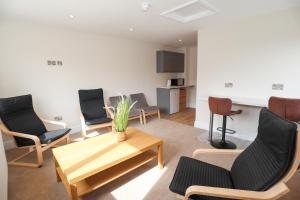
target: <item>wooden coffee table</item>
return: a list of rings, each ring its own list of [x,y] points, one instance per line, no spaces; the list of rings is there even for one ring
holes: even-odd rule
[[[131,128],[127,128],[128,138],[126,141],[117,143],[113,132],[105,134],[79,142],[74,143],[53,149],[57,179],[58,182],[62,181],[69,195],[72,200],[78,199],[78,197],[90,192],[141,166],[157,158],[159,168],[162,169],[164,164],[163,157],[163,141],[159,138],[143,132],[137,129]]]

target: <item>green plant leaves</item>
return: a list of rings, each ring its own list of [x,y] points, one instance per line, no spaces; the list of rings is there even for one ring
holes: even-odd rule
[[[119,101],[115,112],[114,121],[114,128],[116,132],[124,132],[126,129],[128,125],[128,119],[130,110],[131,110],[136,102],[132,103],[131,102],[129,99],[123,97],[123,95],[121,95],[122,98],[120,102]]]

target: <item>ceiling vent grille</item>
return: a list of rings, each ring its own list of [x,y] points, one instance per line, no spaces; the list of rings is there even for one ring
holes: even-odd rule
[[[218,12],[218,11],[215,7],[204,0],[194,0],[181,5],[161,13],[160,15],[180,22],[185,23],[205,17],[212,15]]]

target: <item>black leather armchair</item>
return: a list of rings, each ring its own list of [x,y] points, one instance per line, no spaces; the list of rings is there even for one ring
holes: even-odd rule
[[[259,122],[258,134],[254,142],[247,148],[243,151],[239,150],[203,149],[195,150],[194,156],[199,153],[212,154],[225,154],[241,153],[234,162],[230,171],[223,168],[209,164],[193,158],[185,157],[181,157],[174,176],[169,188],[172,191],[185,199],[202,200],[246,199],[277,199],[289,191],[286,185],[286,183],[296,171],[299,164],[299,150],[300,140],[296,124],[281,118],[265,108],[261,110]]]
[[[82,128],[82,135],[84,138],[93,136],[91,135],[87,135],[86,131],[91,130],[108,127],[111,131],[113,116],[113,114],[110,109],[108,109],[105,102],[104,103],[103,90],[101,89],[92,89],[90,90],[80,90],[78,91],[80,104],[81,114],[80,116]]]
[[[30,151],[13,160],[7,163],[11,165],[33,167],[40,167],[43,162],[43,157],[42,152],[64,140],[68,143],[69,141],[69,133],[71,129],[67,128],[65,123],[61,122],[54,121],[42,119],[38,117],[33,108],[32,97],[31,95],[23,95],[25,96],[20,96],[8,98],[0,98],[0,116],[3,123],[4,124],[0,124],[0,128],[3,133],[14,137],[17,148],[28,148]],[[37,164],[28,163],[20,162],[16,162],[35,150],[37,151]],[[50,131],[47,130],[43,122],[58,125],[64,127],[61,129]]]

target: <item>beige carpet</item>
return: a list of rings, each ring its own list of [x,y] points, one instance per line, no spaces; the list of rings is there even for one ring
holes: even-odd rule
[[[137,127],[149,133],[163,138],[165,146],[164,151],[166,165],[164,170],[160,171],[154,161],[120,178],[93,192],[82,197],[83,200],[139,200],[143,199],[148,200],[156,200],[160,199],[167,200],[176,199],[174,194],[169,191],[168,187],[171,180],[179,158],[183,155],[187,156],[191,156],[193,151],[198,148],[211,148],[207,141],[207,132],[185,125],[166,120],[151,119],[147,125],[139,125],[138,122],[131,122],[131,126]],[[51,149],[45,153],[45,161],[43,167],[38,169],[15,167],[9,167],[9,200],[61,200],[68,199],[67,193],[62,183],[57,183],[54,168],[54,164],[52,158]],[[296,200],[300,199],[300,176],[298,172],[288,185],[292,191],[281,199],[286,200]],[[229,169],[234,158],[235,157],[225,156],[220,157],[202,155],[197,158]],[[248,144],[248,142],[231,138],[240,148],[245,148]],[[17,155],[16,149],[7,152],[8,159]],[[35,158],[32,156],[29,160]]]

